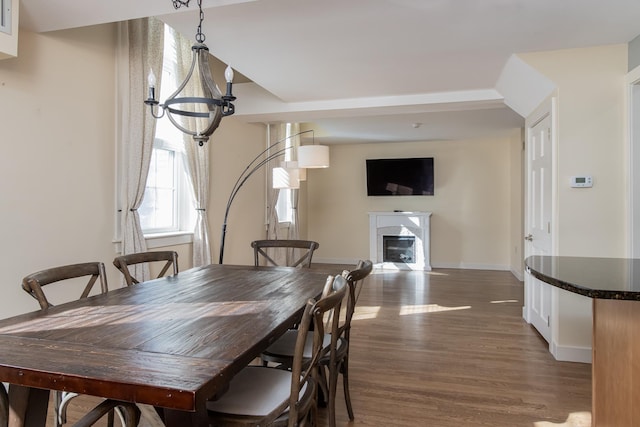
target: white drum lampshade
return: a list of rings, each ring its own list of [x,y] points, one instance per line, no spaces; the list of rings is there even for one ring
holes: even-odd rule
[[[307,173],[306,169],[302,168],[300,168],[297,161],[282,161],[281,166],[287,169],[298,169],[299,181],[306,181],[307,179]]]
[[[324,145],[307,145],[298,147],[298,168],[326,168],[330,166],[329,155],[329,147]]]

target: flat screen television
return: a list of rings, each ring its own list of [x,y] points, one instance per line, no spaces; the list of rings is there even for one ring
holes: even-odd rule
[[[434,160],[432,156],[427,158],[401,158],[379,159],[366,159],[367,186],[367,196],[394,196],[417,195],[434,195]]]

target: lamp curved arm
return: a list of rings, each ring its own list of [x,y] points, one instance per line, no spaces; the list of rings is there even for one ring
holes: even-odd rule
[[[306,130],[286,137],[270,145],[249,162],[249,163],[241,173],[232,188],[228,201],[226,205],[221,234],[221,240],[219,258],[219,264],[223,263],[224,252],[227,226],[227,221],[231,206],[237,194],[244,184],[255,172],[259,170],[271,161],[285,154],[287,150],[294,147],[284,147],[264,157],[263,156],[271,150],[288,140],[306,133],[313,132],[313,130]]]

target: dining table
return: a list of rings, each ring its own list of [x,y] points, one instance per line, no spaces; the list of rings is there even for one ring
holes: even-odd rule
[[[155,407],[167,426],[207,426],[206,401],[225,390],[231,378],[254,359],[298,320],[307,300],[320,296],[328,275],[326,270],[300,269],[285,267],[262,267],[216,264],[186,270],[175,275],[112,290],[107,293],[0,320],[0,381],[9,383],[10,426],[40,427],[45,425],[50,390],[67,391],[136,403],[142,407]]]

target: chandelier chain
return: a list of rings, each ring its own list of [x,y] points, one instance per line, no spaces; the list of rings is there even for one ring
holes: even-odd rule
[[[206,37],[202,31],[202,25],[204,18],[204,13],[202,9],[202,0],[197,0],[199,11],[199,23],[196,34],[195,38],[198,43],[204,43]],[[173,5],[176,10],[182,7],[182,6],[189,7],[190,0],[172,0]]]
[[[174,8],[177,9],[178,9],[182,6],[188,7],[189,5],[190,0],[172,0]]]
[[[197,28],[197,32],[195,38],[198,43],[204,43],[206,37],[202,31],[202,25],[204,18],[204,14],[202,8],[202,0],[198,0],[197,3],[198,3],[199,11],[199,24]]]

